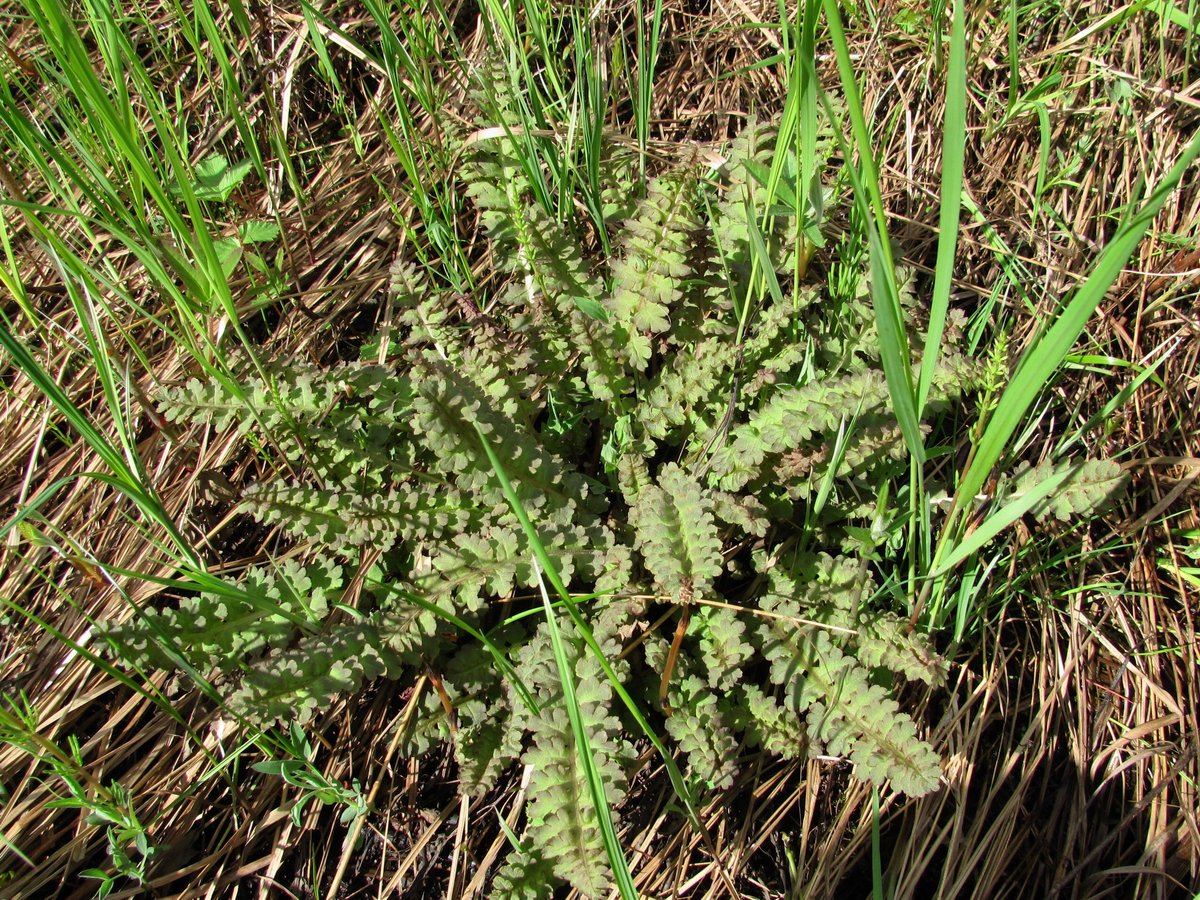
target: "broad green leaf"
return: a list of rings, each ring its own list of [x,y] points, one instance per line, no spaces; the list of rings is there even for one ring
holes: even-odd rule
[[[224,202],[241,183],[250,171],[252,164],[250,160],[243,160],[232,165],[224,154],[213,154],[194,167],[192,188],[196,199]],[[182,192],[177,185],[172,185],[169,190],[176,196],[181,196]]]
[[[270,242],[278,238],[280,231],[278,224],[270,220],[248,220],[238,226],[238,234],[243,244],[250,244]]]
[[[241,242],[235,238],[223,238],[213,242],[213,246],[222,271],[227,279],[231,276],[242,256],[243,250]]]
[[[599,301],[585,297],[575,298],[575,304],[580,310],[591,318],[601,322],[607,323],[609,319],[609,315],[608,311]]]

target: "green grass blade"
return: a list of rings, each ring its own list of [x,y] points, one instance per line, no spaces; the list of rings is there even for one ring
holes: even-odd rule
[[[654,73],[657,66],[663,9],[662,0],[655,0],[650,18],[649,37],[644,32],[646,17],[642,0],[636,0],[635,5],[636,62],[637,70],[635,126],[639,152],[639,163],[641,175],[645,179],[645,166],[649,137],[649,123],[653,102]]]
[[[1128,385],[1122,388],[1093,414],[1084,424],[1080,426],[1056,448],[1056,453],[1061,455],[1067,447],[1082,441],[1095,428],[1105,423],[1110,422],[1114,413],[1128,402],[1146,381],[1153,381],[1159,388],[1163,387],[1161,379],[1157,375],[1158,369],[1172,356],[1169,351],[1161,354],[1157,360],[1141,369]]]
[[[860,166],[847,165],[857,203],[862,207],[868,235],[872,297],[880,339],[881,358],[895,413],[909,451],[919,463],[925,459],[923,438],[920,431],[910,352],[899,295],[878,174],[849,48],[835,0],[823,0]],[[834,132],[847,159],[852,159],[837,128]],[[827,103],[827,110],[832,121],[837,122],[837,117]]]
[[[0,348],[7,352],[18,369],[22,371],[111,470],[116,477],[115,485],[133,501],[146,518],[158,524],[170,537],[178,553],[196,569],[202,568],[189,543],[178,530],[175,524],[152,489],[143,484],[137,473],[130,469],[124,456],[71,400],[57,383],[37,362],[22,343],[13,336],[5,323],[0,323]]]
[[[747,296],[747,302],[744,308],[746,314],[742,316],[739,324],[738,341],[743,339],[749,315],[758,299],[754,294],[760,294],[760,285],[764,285],[774,303],[781,305],[785,302],[775,269],[754,209],[751,205],[750,198],[745,197],[745,217],[752,256],[752,271],[751,296]]]
[[[950,571],[967,558],[983,549],[1002,531],[1041,502],[1052,495],[1076,474],[1076,469],[1065,469],[1050,476],[1032,489],[1021,494],[990,515],[979,527],[972,532],[943,559],[930,576],[936,578]]]
[[[817,168],[817,148],[819,101],[819,81],[816,69],[816,32],[820,14],[820,0],[807,0],[804,4],[794,81],[797,93],[795,107],[799,130],[798,177],[797,192],[801,198],[798,227],[803,235],[811,224],[808,220],[811,211],[818,220],[822,216],[824,201],[821,173]],[[801,273],[797,272],[794,289],[798,290]]]
[[[597,769],[575,690],[574,670],[566,651],[558,625],[556,612],[553,608],[542,577],[539,570],[539,586],[555,659],[563,689],[564,703],[567,709],[576,745],[583,763],[594,807],[598,817],[606,850],[621,896],[627,900],[635,900],[638,896],[615,827],[611,811],[608,805],[603,783]]]
[[[478,630],[464,619],[417,595],[409,592],[389,582],[373,577],[369,577],[364,580],[378,591],[400,598],[405,602],[418,606],[476,640],[484,647],[492,657],[497,666],[510,681],[522,704],[532,713],[538,713],[539,705],[532,693],[506,658],[503,651],[484,633]]]
[[[1200,134],[1198,134],[1139,210],[1119,228],[1117,233],[1103,250],[1087,280],[1079,287],[1048,329],[1032,343],[1019,364],[976,448],[974,458],[958,486],[956,507],[964,508],[979,491],[1008,446],[1008,442],[1040,392],[1057,370],[1109,289],[1117,278],[1150,224],[1179,184],[1184,174],[1200,153]]]
[[[895,414],[910,453],[919,464],[925,461],[924,443],[919,424],[919,416],[913,391],[911,358],[899,303],[899,293],[895,282],[894,271],[882,246],[886,239],[877,232],[868,221],[868,233],[872,299],[880,341],[881,358]]]
[[[961,204],[966,134],[966,55],[965,12],[963,0],[954,1],[943,134],[943,151],[940,198],[939,235],[929,322],[923,358],[918,380],[916,405],[918,416],[923,412],[931,387],[949,306],[949,298],[953,279]]]
[[[592,752],[575,692],[574,671],[565,651],[557,624],[556,612],[552,609],[543,581],[539,578],[547,622],[562,686],[564,699],[576,744],[615,879],[623,898],[634,900],[638,895],[617,835],[602,781]],[[535,528],[507,476],[503,466],[483,431],[476,426],[479,438],[510,506],[520,522],[536,558],[540,571],[550,582],[565,605],[570,617],[598,660],[605,664],[605,673],[615,688],[619,683],[591,634],[560,577]]]

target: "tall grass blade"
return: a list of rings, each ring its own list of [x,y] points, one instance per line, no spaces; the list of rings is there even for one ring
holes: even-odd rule
[[[943,134],[943,150],[940,197],[939,235],[929,323],[918,381],[916,405],[918,416],[923,412],[931,387],[949,306],[949,298],[953,279],[961,204],[966,134],[966,55],[965,12],[963,0],[954,0]]]
[[[1200,137],[1198,133],[1141,208],[1119,228],[1117,233],[1102,251],[1092,272],[1045,331],[1035,339],[1023,356],[976,448],[974,456],[958,487],[955,506],[962,510],[978,492],[1007,448],[1010,439],[1038,395],[1057,370],[1109,289],[1117,278],[1147,229],[1181,181],[1185,172],[1200,154]]]
[[[645,178],[645,166],[649,137],[649,123],[653,102],[654,73],[657,66],[663,9],[662,0],[655,0],[650,18],[648,38],[645,32],[646,16],[642,0],[636,0],[635,13],[637,20],[635,24],[637,67],[636,104],[636,118],[635,127],[638,144],[640,174]]]
[[[1042,501],[1052,496],[1077,473],[1074,469],[1068,469],[1053,474],[1035,487],[1015,498],[990,515],[978,528],[973,531],[945,557],[930,575],[936,578],[950,571],[960,563],[989,544],[1001,531],[1030,511]]]
[[[11,334],[6,323],[0,323],[0,348],[7,352],[18,369],[23,372],[110,469],[115,477],[113,484],[132,500],[146,518],[156,523],[168,534],[179,555],[197,569],[203,568],[189,543],[179,531],[154,491],[144,483],[139,473],[132,469],[123,455],[71,400],[57,383],[32,356],[24,345]]]
[[[868,234],[872,297],[880,339],[881,357],[896,417],[910,453],[919,463],[925,460],[924,444],[920,429],[912,371],[911,355],[905,328],[877,169],[847,40],[835,0],[823,0],[854,140],[859,157],[859,166],[847,165],[856,200],[863,210]],[[835,135],[842,144],[847,160],[852,156],[845,148],[839,131],[835,129]],[[831,121],[838,121],[832,109],[828,109]]]
[[[557,624],[557,615],[551,604],[543,582],[539,578],[546,618],[563,692],[564,704],[567,710],[583,770],[586,777],[608,857],[617,884],[624,900],[634,900],[638,895],[617,835],[603,784],[592,752],[575,691],[574,670],[566,653]],[[534,552],[540,571],[552,584],[580,633],[605,667],[606,674],[616,689],[620,682],[609,667],[561,579],[534,526],[512,486],[500,461],[483,431],[476,426],[480,439],[510,507],[518,518]]]

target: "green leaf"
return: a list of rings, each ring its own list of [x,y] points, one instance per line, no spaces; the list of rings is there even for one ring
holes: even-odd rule
[[[635,898],[637,894],[623,849],[617,836],[612,814],[584,724],[576,694],[573,667],[567,664],[554,608],[551,604],[542,576],[551,583],[573,621],[627,706],[633,702],[625,695],[581,616],[506,473],[487,436],[477,425],[478,435],[505,497],[525,532],[540,568],[538,580],[563,692],[563,699],[579,759],[614,877],[624,898]]]
[[[265,243],[277,239],[280,233],[280,228],[276,222],[269,220],[249,220],[238,225],[238,234],[241,240],[245,244]]]
[[[228,159],[222,154],[215,154],[198,163],[193,171],[193,180],[191,186],[197,199],[224,202],[249,174],[252,164],[248,159],[231,165]],[[179,198],[184,192],[176,185],[171,185],[170,192]]]
[[[224,238],[213,242],[213,246],[223,273],[226,278],[230,277],[241,259],[243,251],[242,245],[236,238]]]
[[[911,354],[902,310],[876,163],[848,44],[836,2],[823,0],[827,20],[851,123],[854,143],[859,155],[859,166],[849,165],[845,168],[851,180],[855,199],[866,223],[871,277],[871,294],[879,336],[881,356],[894,411],[910,453],[919,464],[925,461],[925,452],[917,407],[916,386],[913,382]],[[845,144],[839,132],[834,131],[839,144]],[[849,148],[842,147],[849,159]]]
[[[799,211],[799,201],[793,187],[795,179],[794,175],[784,175],[773,187],[777,198],[784,203],[790,213],[795,214]],[[771,189],[771,169],[754,159],[747,159],[743,163],[750,175],[764,188]]]
[[[1027,472],[1018,482],[1012,499],[992,514],[945,558],[932,576],[936,577],[949,571],[971,555],[982,549],[1005,528],[1027,513],[1043,518],[1051,512],[1062,521],[1074,514],[1084,515],[1101,504],[1123,484],[1124,479],[1119,466],[1109,461],[1091,461],[1076,464],[1043,465]]]
[[[586,315],[593,319],[606,324],[609,320],[609,314],[606,308],[598,301],[589,297],[575,297],[574,301],[577,307]]]
[[[1054,374],[1114,282],[1155,217],[1179,184],[1184,174],[1200,153],[1200,134],[1197,134],[1139,211],[1123,224],[1101,253],[1091,274],[1072,296],[1052,323],[1031,345],[1022,358],[979,442],[972,462],[958,488],[958,498],[970,498],[976,495],[1005,451],[1012,436],[1043,388]]]
[[[918,416],[922,414],[932,386],[937,357],[944,331],[954,270],[961,202],[966,139],[966,59],[965,10],[963,0],[954,0],[944,128],[938,247],[930,315],[922,364],[917,387],[916,409]]]

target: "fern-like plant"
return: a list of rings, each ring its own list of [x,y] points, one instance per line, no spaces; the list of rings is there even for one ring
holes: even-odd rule
[[[487,297],[454,297],[408,263],[396,263],[391,291],[396,318],[358,361],[322,368],[287,361],[249,377],[237,398],[216,383],[190,382],[162,398],[169,419],[246,430],[266,428],[293,473],[248,487],[243,509],[260,522],[280,528],[305,552],[251,571],[221,596],[205,593],[107,630],[127,658],[159,667],[178,659],[228,680],[230,707],[259,724],[308,717],[374,678],[427,669],[437,675],[404,739],[412,755],[450,741],[466,793],[483,793],[516,761],[534,768],[524,838],[495,879],[496,896],[546,896],[548,878],[562,879],[589,897],[606,892],[607,870],[600,830],[576,752],[547,624],[540,614],[539,576],[529,538],[502,491],[484,443],[496,454],[562,581],[578,592],[586,625],[642,708],[658,707],[693,780],[719,789],[731,785],[746,745],[791,758],[819,753],[848,760],[856,775],[916,796],[938,787],[940,760],[885,686],[900,678],[938,685],[946,669],[928,638],[912,631],[881,589],[879,564],[857,555],[854,535],[876,515],[880,486],[907,470],[904,445],[889,403],[868,302],[830,305],[816,282],[776,299],[759,289],[763,247],[781,273],[813,250],[785,210],[761,217],[764,163],[777,149],[771,128],[753,125],[734,145],[720,174],[685,165],[655,178],[612,241],[614,259],[597,262],[586,251],[596,243],[546,215],[505,138],[474,151],[467,184],[488,234],[500,286]],[[557,625],[573,668],[583,721],[609,803],[620,806],[637,741],[584,637],[565,616]],[[928,407],[933,415],[975,388],[981,368],[958,349],[953,317]],[[1113,489],[1112,472],[1080,480],[1082,492],[1045,510],[1063,516]],[[905,281],[912,327],[919,326],[920,308]]]

